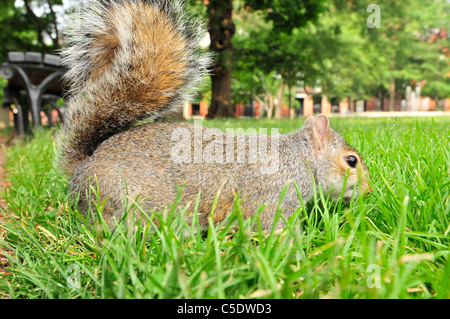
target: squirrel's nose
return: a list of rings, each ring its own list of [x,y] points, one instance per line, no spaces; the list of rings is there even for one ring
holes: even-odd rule
[[[364,194],[370,193],[373,192],[373,189],[368,182],[364,182],[363,184]]]

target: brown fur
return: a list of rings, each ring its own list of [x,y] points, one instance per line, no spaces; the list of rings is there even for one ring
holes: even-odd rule
[[[98,18],[103,19],[103,28],[86,35],[90,39],[81,49],[88,51],[85,69],[75,65],[74,70],[81,69],[87,76],[85,82],[80,84],[71,78],[67,79],[78,85],[73,88],[74,95],[69,98],[65,125],[60,135],[61,167],[70,175],[78,164],[92,154],[99,144],[115,134],[128,129],[135,123],[141,120],[157,118],[179,107],[183,100],[185,89],[192,82],[199,82],[199,76],[205,71],[197,64],[195,54],[189,43],[189,34],[179,31],[180,26],[174,23],[180,23],[165,10],[171,5],[161,0],[161,3],[138,1],[121,1],[101,8]],[[79,63],[80,58],[72,59],[73,52],[68,49],[66,63]],[[202,57],[209,64],[208,58]],[[68,77],[73,76],[69,70]]]
[[[312,198],[315,183],[335,199],[339,198],[346,172],[350,173],[344,195],[348,199],[359,182],[367,183],[367,168],[359,155],[338,133],[331,129],[327,118],[323,115],[309,118],[301,129],[292,133],[279,136],[279,140],[267,138],[267,150],[277,157],[277,170],[262,172],[263,162],[253,162],[249,155],[251,136],[239,136],[209,128],[200,128],[203,136],[217,136],[214,142],[203,138],[200,142],[202,152],[212,145],[222,146],[216,155],[223,160],[209,162],[203,157],[200,162],[195,160],[196,146],[194,135],[199,128],[187,123],[154,123],[133,127],[139,120],[161,118],[171,110],[179,110],[190,85],[200,83],[209,62],[209,57],[194,51],[200,36],[193,37],[188,31],[190,24],[197,33],[195,20],[183,21],[179,2],[166,0],[141,1],[137,0],[111,0],[107,2],[93,1],[94,9],[86,8],[80,18],[89,28],[79,25],[73,28],[72,37],[82,41],[67,50],[65,60],[70,67],[67,77],[74,87],[67,106],[66,120],[59,136],[61,166],[69,175],[71,192],[80,195],[78,206],[82,212],[95,211],[97,203],[104,203],[103,215],[107,223],[111,225],[125,214],[135,201],[147,212],[167,210],[173,205],[178,193],[177,187],[183,187],[178,208],[188,207],[189,223],[199,194],[198,218],[201,227],[206,228],[213,208],[213,219],[216,224],[224,220],[232,210],[236,194],[240,194],[243,218],[250,218],[264,205],[260,218],[262,230],[272,228],[278,205],[285,220],[300,206],[300,200],[293,182],[288,186],[283,202],[279,203],[280,194],[288,181],[295,181],[305,203]],[[182,130],[184,135],[190,137],[183,146],[191,151],[190,161],[178,163],[172,153],[178,142],[173,139],[174,130]],[[350,154],[356,154],[359,159],[357,168],[350,168],[342,159]],[[228,145],[234,152],[232,164],[225,161]],[[284,220],[278,220],[274,227],[284,227]],[[89,195],[93,189],[98,189],[98,198]],[[246,155],[242,162],[236,161],[242,153]],[[361,182],[357,171],[362,170]],[[245,149],[238,149],[243,142]]]
[[[189,205],[188,213],[192,215],[199,191],[201,195],[198,212],[199,224],[206,229],[216,196],[218,200],[214,210],[214,223],[221,223],[232,210],[236,194],[241,190],[242,212],[245,218],[253,216],[261,205],[268,205],[260,216],[263,229],[268,230],[272,226],[281,191],[289,180],[295,180],[305,202],[312,197],[314,180],[321,184],[325,192],[336,190],[335,198],[340,198],[340,187],[345,176],[345,170],[349,170],[347,188],[351,190],[358,182],[357,169],[342,166],[341,156],[353,154],[359,156],[338,134],[327,127],[327,133],[333,136],[331,140],[325,141],[322,155],[312,146],[316,144],[311,138],[311,125],[305,125],[301,130],[280,136],[279,154],[281,166],[279,171],[265,175],[260,173],[261,163],[197,163],[175,164],[171,155],[175,142],[170,138],[174,129],[186,129],[193,137],[195,127],[189,124],[179,123],[155,123],[137,127],[117,135],[105,142],[86,160],[76,169],[71,185],[74,192],[85,193],[89,185],[81,183],[94,175],[101,190],[107,193],[101,193],[100,201],[107,200],[103,214],[107,220],[120,219],[124,211],[124,199],[140,198],[142,206],[146,211],[161,210],[171,207],[177,195],[177,186],[184,187],[179,208]],[[288,218],[300,204],[295,187],[291,184],[281,205],[284,218]],[[91,205],[88,199],[83,197],[79,203],[80,210],[87,211]],[[249,136],[234,136],[236,151],[238,138],[248,141]],[[203,135],[217,130],[202,127]],[[364,163],[360,161],[357,167],[367,173]],[[208,146],[209,141],[202,141],[202,150]],[[194,154],[194,142],[190,141],[191,154]],[[283,227],[284,221],[278,221],[277,228]],[[126,180],[127,192],[123,185]],[[326,179],[333,176],[333,181]]]

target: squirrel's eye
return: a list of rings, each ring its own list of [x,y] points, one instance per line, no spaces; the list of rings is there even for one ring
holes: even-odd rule
[[[347,158],[347,162],[349,166],[355,168],[357,164],[358,161],[356,157],[354,156],[348,156]]]

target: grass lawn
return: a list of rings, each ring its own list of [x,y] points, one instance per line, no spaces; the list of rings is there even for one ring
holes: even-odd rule
[[[2,197],[9,203],[3,213],[8,221],[0,226],[5,234],[0,242],[7,260],[0,275],[0,297],[11,298],[450,298],[450,144],[450,117],[434,118],[386,118],[382,119],[350,118],[330,119],[332,127],[342,134],[350,144],[360,151],[371,173],[373,190],[371,194],[350,203],[333,203],[319,192],[314,200],[298,210],[283,232],[266,234],[251,231],[256,219],[242,221],[238,202],[226,222],[217,227],[210,227],[207,233],[196,232],[197,224],[189,226],[177,214],[160,216],[162,226],[151,233],[152,221],[140,221],[135,228],[127,228],[123,220],[113,233],[90,225],[70,202],[66,181],[53,166],[55,147],[50,131],[45,131],[28,143],[14,145],[7,150],[7,175],[12,185]],[[242,119],[203,121],[204,127],[279,128],[282,134],[300,127],[304,120],[263,120]],[[183,211],[183,207],[173,206],[172,211]]]

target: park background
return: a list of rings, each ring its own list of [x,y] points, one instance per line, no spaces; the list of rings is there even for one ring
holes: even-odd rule
[[[257,0],[191,0],[186,2],[186,9],[205,21],[209,31],[202,43],[203,48],[214,53],[215,61],[211,76],[196,99],[185,104],[183,117],[253,117],[284,118],[317,113],[332,114],[401,111],[450,111],[450,16],[450,4],[448,0],[410,1],[387,0],[375,2],[368,0],[281,0],[277,1]],[[56,54],[65,46],[64,30],[70,15],[81,1],[43,0],[7,0],[0,3],[0,18],[2,22],[0,62],[6,62],[10,51],[26,51]],[[0,98],[7,81],[0,78]]]

